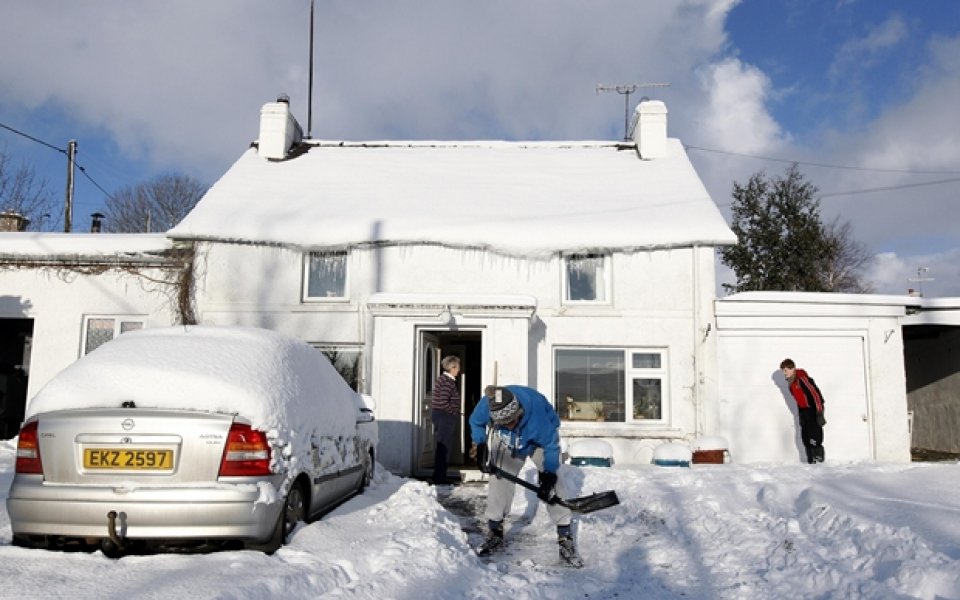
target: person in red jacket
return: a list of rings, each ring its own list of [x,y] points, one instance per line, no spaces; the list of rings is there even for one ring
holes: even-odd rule
[[[814,381],[805,370],[797,368],[795,362],[789,358],[785,358],[780,364],[780,368],[788,384],[790,392],[798,406],[798,416],[802,439],[807,457],[807,462],[811,464],[823,462],[825,458],[823,443],[823,427],[826,422],[824,416],[824,400],[821,392]]]

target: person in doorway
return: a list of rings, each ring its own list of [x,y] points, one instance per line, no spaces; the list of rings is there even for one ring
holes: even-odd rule
[[[798,416],[802,440],[806,453],[808,464],[820,463],[825,460],[825,453],[823,445],[823,427],[826,422],[824,414],[824,401],[822,393],[814,381],[804,369],[797,368],[795,362],[789,358],[785,358],[780,364],[780,368],[789,387],[790,392],[798,406]]]
[[[456,379],[460,371],[460,359],[456,356],[451,355],[444,357],[441,361],[441,373],[434,384],[431,401],[431,417],[434,429],[435,444],[433,479],[434,485],[445,485],[451,483],[447,475],[448,458],[454,442],[454,435],[457,423],[460,416],[461,398]]]
[[[471,455],[477,459],[482,472],[493,474],[489,482],[485,515],[488,522],[488,534],[478,551],[481,556],[488,555],[500,549],[504,543],[504,520],[510,511],[515,491],[515,483],[497,475],[501,471],[516,477],[528,457],[539,471],[539,489],[537,495],[542,501],[548,501],[555,495],[567,499],[567,487],[560,468],[561,458],[559,429],[560,420],[551,403],[539,392],[526,386],[509,385],[502,387],[488,386],[469,419],[472,440]],[[573,566],[579,567],[584,564],[577,551],[571,530],[571,510],[556,503],[547,505],[547,511],[557,530],[560,559]]]

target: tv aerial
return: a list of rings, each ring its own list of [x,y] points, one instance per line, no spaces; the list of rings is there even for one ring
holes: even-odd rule
[[[596,85],[596,92],[598,95],[602,92],[615,92],[624,96],[624,141],[629,141],[628,133],[629,123],[629,96],[641,88],[665,88],[671,85],[668,83],[632,83],[628,84],[607,85],[601,84]]]

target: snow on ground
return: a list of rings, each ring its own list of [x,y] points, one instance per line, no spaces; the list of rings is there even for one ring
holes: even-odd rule
[[[186,598],[257,599],[274,598],[446,599],[451,598],[654,598],[695,600],[721,598],[960,598],[960,497],[956,493],[960,464],[954,462],[893,465],[842,464],[774,466],[696,465],[689,467],[565,467],[582,494],[616,489],[622,505],[581,516],[575,530],[587,566],[577,571],[557,565],[555,534],[532,493],[518,490],[507,532],[508,549],[490,561],[480,560],[470,550],[479,540],[481,516],[458,516],[482,510],[486,485],[439,488],[379,471],[371,488],[317,521],[296,530],[285,547],[271,557],[250,551],[187,555],[128,556],[115,561],[97,553],[62,553],[13,547],[5,504],[0,516],[0,598],[69,597],[73,599]],[[13,470],[14,445],[0,441],[0,493],[5,498]]]

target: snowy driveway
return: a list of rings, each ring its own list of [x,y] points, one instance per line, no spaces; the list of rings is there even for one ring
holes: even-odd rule
[[[638,467],[577,469],[573,474],[582,494],[615,488],[623,504],[579,518],[576,535],[587,566],[579,570],[557,566],[555,534],[532,493],[518,491],[507,533],[509,549],[489,563],[479,560],[470,549],[480,537],[475,522],[464,531],[459,517],[441,506],[434,487],[381,473],[368,492],[293,534],[289,544],[270,557],[251,551],[190,555],[133,556],[114,561],[98,554],[59,553],[13,547],[5,508],[0,513],[0,598],[70,597],[75,599],[186,598],[258,599],[320,597],[419,600],[434,598],[654,598],[691,600],[721,598],[960,598],[960,497],[955,493],[960,470],[958,463],[906,465],[864,465],[782,466],[696,465],[691,468]],[[462,486],[442,501],[461,513],[482,510],[485,486]],[[13,465],[13,447],[0,441],[0,492],[5,497]]]

